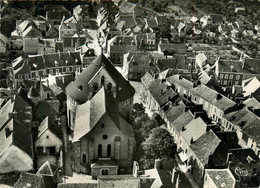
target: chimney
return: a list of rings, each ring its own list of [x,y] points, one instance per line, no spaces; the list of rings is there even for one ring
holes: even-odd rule
[[[233,72],[234,71],[234,67],[232,65],[230,66],[231,70],[229,71]]]
[[[172,171],[172,176],[171,180],[174,185],[174,181],[176,170],[174,167]]]
[[[139,165],[136,161],[134,161],[133,166],[133,175],[134,177],[138,177]]]
[[[61,59],[61,53],[62,52],[58,51],[59,59]]]
[[[158,170],[161,169],[161,159],[155,159],[154,168]]]

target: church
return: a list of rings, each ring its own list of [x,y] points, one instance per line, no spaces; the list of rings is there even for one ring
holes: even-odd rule
[[[129,172],[132,166],[133,153],[135,142],[133,130],[132,126],[126,120],[130,115],[133,105],[133,98],[135,91],[132,85],[121,75],[110,61],[102,54],[95,59],[88,67],[79,74],[75,81],[70,83],[66,88],[67,100],[67,105],[68,125],[72,132],[73,155],[73,171],[81,173],[86,173],[91,174],[94,179],[101,175],[113,175],[124,172]]]
[[[126,119],[130,116],[130,113],[133,106],[133,97],[135,93],[135,90],[131,84],[126,80],[124,78],[107,58],[107,57],[102,54],[96,58],[88,67],[79,74],[77,78],[66,87],[67,101],[67,111],[68,123],[69,127],[73,132],[75,124],[75,119],[77,106],[86,102],[89,100],[103,87],[107,90],[112,92],[114,97],[118,103],[120,115]]]

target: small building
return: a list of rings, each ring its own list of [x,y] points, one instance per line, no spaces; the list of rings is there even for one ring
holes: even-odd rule
[[[51,121],[49,121],[49,117],[47,116],[41,123],[38,128],[38,133],[37,138],[35,142],[35,146],[37,157],[37,167],[41,167],[47,161],[54,164],[58,164],[59,159],[63,140],[62,131],[61,127],[59,125],[55,124]]]

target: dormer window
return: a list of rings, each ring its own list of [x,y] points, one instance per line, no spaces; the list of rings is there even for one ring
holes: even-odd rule
[[[83,86],[81,85],[77,87],[79,88],[78,89],[81,91],[83,90]]]
[[[55,63],[54,61],[55,65],[55,67],[58,67],[59,65],[57,61],[55,59]]]

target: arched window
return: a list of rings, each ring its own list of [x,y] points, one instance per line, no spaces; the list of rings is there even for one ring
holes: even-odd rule
[[[102,156],[102,145],[100,143],[98,146],[98,157],[101,158]]]
[[[86,158],[86,154],[83,154],[82,157],[82,163],[86,163],[87,162]]]
[[[107,89],[109,92],[112,91],[112,84],[110,83],[107,84]]]
[[[109,143],[107,146],[107,157],[111,157],[111,145]]]
[[[101,86],[103,86],[105,81],[105,78],[102,74],[101,79]]]

